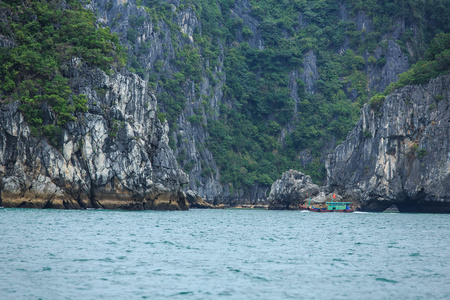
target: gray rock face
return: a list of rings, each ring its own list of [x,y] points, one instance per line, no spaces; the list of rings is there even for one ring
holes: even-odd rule
[[[154,209],[164,209],[173,210],[188,209],[185,196],[181,189],[181,185],[187,182],[187,177],[178,167],[174,156],[168,145],[168,123],[161,124],[156,115],[157,103],[155,96],[148,89],[146,83],[135,74],[127,73],[119,73],[109,76],[98,70],[89,70],[79,66],[79,62],[75,61],[68,69],[68,74],[72,79],[73,86],[78,88],[78,92],[87,96],[89,109],[88,113],[77,115],[78,121],[70,124],[64,130],[60,150],[49,145],[46,139],[31,136],[29,127],[18,109],[18,103],[0,105],[0,206],[11,207],[61,208]]]
[[[305,90],[310,93],[314,94],[316,91],[315,87],[315,83],[319,77],[319,74],[317,68],[317,59],[313,51],[311,50],[305,54],[303,65],[304,70],[301,77],[305,84]]]
[[[378,112],[366,105],[362,110],[360,119],[356,126],[349,134],[346,141],[337,147],[333,154],[329,156],[326,163],[327,173],[327,190],[337,190],[345,199],[360,203],[361,208],[365,210],[382,211],[395,203],[400,211],[423,212],[450,212],[450,76],[441,76],[422,86],[411,86],[403,87],[387,97],[384,104]]]
[[[208,137],[207,131],[202,124],[191,124],[188,118],[201,112],[204,124],[207,125],[207,118],[217,120],[219,105],[223,96],[223,87],[226,78],[223,72],[223,55],[221,55],[212,73],[213,84],[209,77],[203,74],[201,84],[199,82],[200,98],[195,91],[195,82],[188,80],[183,84],[183,95],[186,99],[185,107],[175,123],[170,125],[176,129],[170,132],[176,146],[174,153],[181,168],[185,170],[189,178],[188,184],[184,186],[184,191],[194,190],[204,199],[210,202],[217,200],[222,202],[229,198],[230,194],[220,183],[220,175],[212,155],[208,148],[204,146]],[[142,7],[137,6],[134,1],[128,1],[126,5],[121,2],[111,1],[112,5],[108,6],[108,0],[94,0],[85,7],[97,13],[99,24],[110,27],[112,32],[118,33],[122,44],[128,47],[130,54],[135,56],[140,66],[145,67],[144,77],[154,72],[156,62],[161,65],[161,69],[166,75],[178,72],[177,68],[172,62],[176,60],[175,53],[175,48],[182,48],[187,44],[193,44],[193,33],[197,28],[201,33],[202,25],[191,7],[187,6],[177,13],[172,21],[180,26],[181,30],[177,35],[176,44],[171,38],[172,34],[167,24],[162,20],[153,20],[150,13]],[[135,31],[137,37],[135,41],[130,41],[127,36],[129,31]],[[164,89],[158,85],[154,93],[163,93]],[[164,112],[164,99],[160,99],[160,110]],[[180,1],[170,1],[174,8],[180,5]],[[142,19],[141,24],[133,24],[132,19]],[[208,99],[207,107],[202,103],[204,99]],[[181,33],[187,34],[188,40],[184,39]]]
[[[264,45],[264,41],[260,32],[258,29],[259,23],[257,19],[250,15],[251,9],[251,5],[249,0],[237,0],[233,8],[232,13],[233,17],[236,18],[242,19],[244,26],[246,26],[253,32],[252,36],[245,40],[240,29],[238,33],[237,40],[239,42],[247,41],[251,47],[255,49],[264,50],[265,46]]]
[[[369,87],[373,90],[384,91],[389,84],[398,80],[398,75],[408,70],[409,66],[408,58],[401,50],[399,45],[391,40],[387,40],[387,48],[384,52],[379,46],[375,51],[375,58],[379,59],[383,55],[385,56],[386,62],[385,66],[380,67],[376,67],[372,69],[368,72],[369,82]]]
[[[4,36],[1,33],[0,35],[0,48],[12,48],[17,46],[15,42],[9,38]]]
[[[206,202],[195,192],[189,189],[186,193],[186,198],[190,208],[209,209],[224,208],[224,206],[216,206]]]
[[[398,75],[408,70],[409,66],[408,57],[402,52],[400,47],[397,42],[401,37],[405,31],[405,18],[394,20],[394,24],[389,32],[383,35],[378,44],[385,43],[386,47],[378,46],[372,55],[377,59],[384,58],[386,63],[382,65],[370,65],[366,67],[364,71],[368,76],[370,90],[383,92],[389,84],[398,80]],[[349,16],[349,9],[345,3],[339,3],[339,18],[343,21],[351,21],[355,23],[356,29],[363,32],[361,38],[363,39],[374,30],[373,21],[363,11],[359,11],[352,17]],[[348,49],[350,49],[350,42],[349,37],[346,37],[339,51],[341,55]],[[350,95],[347,96],[354,101],[358,95]],[[367,63],[369,54],[366,50],[364,56]],[[415,24],[410,24],[409,27],[416,28]],[[416,54],[411,52],[410,57]]]
[[[268,200],[269,200],[269,210],[283,210],[287,209],[292,210],[299,210],[299,205],[304,203],[305,199],[318,195],[320,190],[318,186],[313,183],[311,177],[295,170],[289,170],[283,174],[281,179],[274,182],[272,186]]]
[[[390,206],[390,207],[383,211],[383,212],[388,213],[398,213],[399,211],[398,207],[394,204]]]

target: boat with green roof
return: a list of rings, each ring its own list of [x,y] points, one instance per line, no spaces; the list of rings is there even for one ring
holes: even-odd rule
[[[299,206],[301,210],[306,210],[314,212],[336,212],[347,213],[354,212],[354,208],[351,208],[351,202],[337,202],[331,201],[333,202],[325,202],[327,206],[327,208],[317,208],[315,207],[310,205],[306,206],[300,205]]]

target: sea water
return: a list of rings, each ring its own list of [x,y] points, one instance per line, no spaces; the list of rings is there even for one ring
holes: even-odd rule
[[[446,299],[450,299],[450,215],[359,213],[344,214],[332,213],[327,214],[293,211],[245,210],[234,209],[216,210],[194,210],[179,212],[84,210],[42,210],[1,208],[0,213],[0,299]]]

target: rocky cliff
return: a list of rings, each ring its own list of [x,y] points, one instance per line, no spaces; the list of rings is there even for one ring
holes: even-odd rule
[[[146,83],[135,74],[123,72],[108,76],[103,71],[84,68],[79,60],[75,59],[67,66],[65,75],[70,78],[73,89],[87,96],[89,109],[88,113],[79,113],[77,122],[70,123],[64,129],[58,148],[50,145],[46,138],[38,138],[30,135],[30,128],[19,111],[17,102],[8,104],[2,103],[0,107],[0,205],[6,207],[63,208],[81,208],[181,210],[188,209],[185,194],[181,191],[182,184],[187,183],[187,176],[178,168],[174,155],[168,145],[168,122],[161,123],[157,117],[157,102],[155,97],[148,89]],[[54,117],[49,109],[46,118],[50,119]]]
[[[450,76],[443,76],[432,80],[427,84],[420,86],[406,86],[387,96],[384,103],[380,108],[365,106],[361,112],[361,118],[355,127],[349,134],[346,141],[337,147],[333,154],[327,159],[327,189],[343,195],[345,199],[358,203],[363,210],[382,211],[394,203],[401,212],[450,212]]]
[[[342,140],[356,120],[358,109],[374,91],[381,91],[409,67],[408,57],[416,61],[420,56],[414,48],[423,41],[415,22],[403,17],[387,17],[385,21],[391,25],[381,32],[370,13],[352,7],[351,1],[330,1],[317,5],[312,1],[287,3],[281,14],[275,12],[281,4],[277,2],[240,0],[235,1],[125,0],[93,0],[80,2],[85,8],[94,12],[99,27],[108,27],[117,34],[128,52],[128,69],[145,81],[159,100],[158,106],[160,117],[164,112],[169,122],[168,143],[176,158],[170,168],[176,169],[176,163],[188,176],[188,183],[182,186],[184,191],[193,190],[209,203],[233,205],[266,203],[269,186],[277,176],[294,165],[307,169],[312,164],[311,177],[323,179],[325,154],[335,147],[337,141]],[[253,96],[245,100],[230,96],[231,77],[238,70],[227,68],[227,64],[236,59],[240,62],[236,65],[253,71],[241,73],[238,82],[251,77],[255,85],[264,79],[270,85],[278,79],[281,83],[258,99]],[[264,154],[252,155],[257,146],[247,153],[243,151],[237,135],[243,122],[230,122],[236,115],[245,116],[250,140],[260,147]],[[248,112],[277,109],[284,102],[288,103],[285,110],[286,118],[277,119],[275,112],[266,114],[261,121],[251,120]],[[225,143],[215,147],[211,130],[216,123],[227,129]],[[315,120],[327,119],[324,126],[298,122],[313,115]],[[282,62],[294,55],[301,63],[284,67]],[[116,117],[108,119],[108,127],[119,128],[122,123]],[[0,47],[14,46],[14,41],[0,36]],[[235,169],[224,166],[223,160],[236,163]],[[223,159],[227,153],[233,153],[236,159]],[[95,92],[107,94],[101,85]],[[243,51],[241,45],[247,45],[252,49]],[[264,165],[262,173],[254,166]],[[246,83],[245,93],[253,89]],[[294,132],[299,127],[307,128],[304,131]],[[99,109],[91,106],[90,114]],[[269,17],[273,9],[275,20]],[[261,63],[256,63],[259,56],[263,58]],[[266,71],[274,72],[266,77]],[[113,137],[120,143],[119,136]],[[279,95],[271,92],[282,91]]]
[[[139,73],[141,77],[154,83],[152,88],[157,95],[170,95],[175,99],[177,108],[182,108],[175,120],[170,121],[171,130],[169,134],[171,145],[180,166],[188,175],[189,182],[184,191],[193,190],[210,203],[224,203],[228,205],[266,203],[267,199],[268,186],[257,182],[244,189],[222,182],[221,171],[209,148],[209,141],[211,137],[208,132],[211,121],[217,121],[224,113],[224,107],[234,110],[235,104],[224,92],[227,88],[227,75],[224,67],[227,51],[245,42],[252,48],[262,51],[268,47],[265,40],[269,34],[262,31],[270,29],[256,13],[258,7],[246,0],[235,1],[227,7],[224,3],[200,4],[196,2],[192,5],[179,1],[163,1],[152,7],[148,1],[124,1],[94,0],[84,6],[97,14],[98,22],[103,26],[108,26],[121,37],[121,43],[127,47],[131,60],[128,64]],[[367,51],[362,54],[366,65],[362,71],[367,77],[368,85],[371,90],[382,90],[390,83],[397,80],[397,75],[407,70],[409,65],[406,55],[401,51],[398,41],[405,32],[405,19],[399,19],[389,31],[382,36],[377,36],[377,42],[385,41],[385,46],[376,46],[372,54]],[[305,93],[312,94],[321,93],[317,83],[324,79],[317,52],[310,49],[304,52],[302,68],[289,71],[289,87],[293,103],[294,117],[284,125],[278,137],[280,145],[285,145],[287,136],[295,130],[297,114],[302,113],[300,103],[305,100]],[[176,53],[186,47],[192,47],[202,55],[202,62],[198,70],[202,80],[196,82],[190,74],[185,74],[187,79],[177,82],[181,88],[173,95],[165,80],[181,71],[176,62],[181,59]],[[362,33],[359,39],[360,43],[372,35],[375,30],[371,18],[361,11],[352,15],[345,1],[334,4],[336,10],[330,12],[329,19],[337,19],[348,24],[354,24],[356,32]],[[218,9],[217,20],[218,26],[222,28],[233,22],[234,35],[226,40],[221,37],[212,37],[202,33],[208,29],[202,21],[202,15],[211,8]],[[354,79],[341,78],[342,89],[353,102],[368,97],[358,88],[361,84]],[[293,39],[293,32],[304,30],[316,23],[310,14],[299,12],[298,23],[290,30],[283,30],[282,36]],[[357,52],[358,45],[347,36],[336,51],[343,55],[348,49]],[[299,158],[303,167],[311,164],[314,159],[309,149],[299,149]],[[201,39],[209,39],[220,52],[218,58],[210,58]],[[169,112],[172,108],[168,97],[161,96],[159,107],[162,112]],[[335,138],[326,143],[323,153],[335,146]],[[371,55],[377,60],[386,62],[376,64],[368,62]],[[297,86],[298,79],[304,82],[304,86]],[[161,17],[160,12],[172,10]],[[323,162],[324,156],[319,159]]]
[[[162,112],[166,112],[171,109],[169,102],[175,98],[177,108],[184,107],[175,120],[171,120],[171,132],[168,134],[172,142],[172,148],[179,164],[188,175],[188,184],[184,186],[184,191],[195,190],[207,201],[212,202],[230,198],[230,192],[220,184],[220,174],[212,155],[206,145],[208,136],[206,128],[209,119],[217,118],[220,102],[223,96],[223,86],[225,79],[223,72],[223,53],[218,60],[210,63],[216,65],[208,77],[202,68],[197,70],[201,76],[201,82],[197,82],[188,77],[181,83],[181,87],[174,96],[171,90],[163,85],[161,78],[170,78],[181,70],[176,65],[176,52],[183,48],[195,45],[193,38],[194,31],[201,31],[201,23],[192,7],[183,5],[178,1],[163,1],[155,7],[158,11],[168,5],[172,11],[172,18],[157,19],[147,7],[138,5],[136,1],[123,1],[95,0],[84,6],[95,12],[101,25],[110,27],[112,32],[119,34],[121,43],[127,47],[131,58],[130,66],[137,71],[141,77],[155,84],[150,88],[158,95],[166,95],[166,100],[163,96],[159,102],[159,107]],[[199,116],[203,121],[194,124],[188,120],[194,116]]]

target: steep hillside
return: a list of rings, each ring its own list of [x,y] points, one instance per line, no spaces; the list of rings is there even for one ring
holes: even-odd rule
[[[397,3],[345,1],[230,1],[117,1],[97,0],[85,6],[96,12],[100,23],[118,33],[129,54],[129,67],[148,81],[160,100],[160,117],[168,119],[170,126],[170,144],[180,165],[190,177],[188,189],[196,190],[207,200],[226,203],[265,200],[270,184],[289,168],[300,169],[311,175],[317,183],[325,180],[324,157],[341,141],[356,122],[360,108],[374,93],[382,91],[413,63],[423,57],[426,46],[435,34],[442,31],[448,32],[448,8],[443,1],[401,2]]]
[[[3,47],[3,58],[16,64],[3,64],[1,94],[22,101],[21,110],[34,133],[44,132],[50,142],[57,147],[62,135],[61,128],[77,120],[77,113],[83,113],[92,99],[70,95],[82,93],[64,77],[52,77],[52,73],[64,74],[65,61],[78,57],[91,67],[98,67],[109,73],[111,65],[117,70],[125,64],[122,46],[128,58],[125,68],[139,75],[158,99],[157,117],[163,124],[167,119],[169,126],[169,144],[177,159],[178,165],[190,176],[184,190],[194,190],[210,202],[231,204],[265,201],[271,185],[284,171],[294,168],[309,174],[316,183],[323,183],[326,177],[325,158],[344,138],[357,121],[360,110],[372,95],[383,91],[415,62],[423,58],[428,44],[437,33],[450,31],[450,13],[445,1],[385,1],[325,0],[315,1],[301,0],[289,1],[259,0],[120,0],[62,1],[56,10],[41,9],[38,14],[23,13],[19,20],[9,11],[27,6],[26,1],[0,2],[3,7],[0,43]],[[56,118],[51,122],[39,115],[44,103],[49,103]],[[52,19],[63,16],[71,21],[61,26],[65,33],[52,36],[58,27]],[[35,40],[21,41],[22,32],[31,33]],[[29,80],[27,67],[37,69],[38,74]],[[47,91],[42,95],[29,97],[26,91]],[[45,53],[43,60],[32,60],[39,51]],[[23,50],[31,51],[29,55],[18,55]],[[39,40],[44,34],[53,38]],[[93,15],[79,8],[79,3]],[[19,66],[20,73],[10,72]],[[65,105],[68,97],[71,105]],[[51,11],[61,14],[52,16]],[[118,36],[110,35],[109,29]]]

